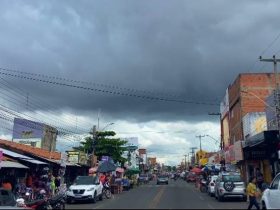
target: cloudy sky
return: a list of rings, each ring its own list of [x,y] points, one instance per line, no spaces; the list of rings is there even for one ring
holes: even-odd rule
[[[270,56],[279,54],[280,46],[279,34],[280,2],[255,0],[239,1],[202,1],[198,0],[188,1],[155,0],[151,1],[110,0],[94,1],[89,0],[69,1],[44,1],[28,0],[24,1],[0,0],[0,84],[1,104],[25,116],[29,119],[38,120],[79,133],[84,133],[97,123],[97,116],[100,111],[100,129],[113,122],[109,129],[115,130],[120,137],[137,136],[141,147],[147,147],[149,155],[158,157],[162,163],[175,164],[179,162],[192,146],[199,146],[199,142],[195,135],[208,134],[215,139],[219,139],[220,131],[218,117],[208,115],[208,112],[219,112],[219,105],[227,87],[240,72],[270,72],[273,66],[256,61],[259,55]],[[11,123],[2,111],[1,134],[3,138],[10,138]],[[217,150],[218,146],[212,138],[204,137],[202,147],[210,151]],[[69,149],[76,137],[60,138],[59,149]],[[3,70],[5,69],[16,70],[17,72]]]

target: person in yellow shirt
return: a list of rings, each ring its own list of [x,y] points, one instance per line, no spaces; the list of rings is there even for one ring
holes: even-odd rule
[[[249,203],[248,210],[252,209],[253,205],[254,206],[259,210],[260,209],[259,205],[257,201],[257,195],[258,193],[256,185],[256,177],[252,177],[251,179],[250,177],[250,181],[247,187],[247,193],[249,197]]]

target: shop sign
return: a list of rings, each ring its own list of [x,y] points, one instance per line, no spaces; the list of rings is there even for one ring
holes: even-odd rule
[[[72,163],[76,163],[75,164],[79,163],[79,152],[77,151],[67,151],[68,157],[68,161]]]
[[[102,159],[100,160],[105,161],[109,161],[109,156],[102,156]]]
[[[268,157],[268,155],[266,151],[264,150],[255,150],[253,151],[249,151],[245,152],[244,157],[246,158],[244,159],[256,160],[263,159],[267,159]]]

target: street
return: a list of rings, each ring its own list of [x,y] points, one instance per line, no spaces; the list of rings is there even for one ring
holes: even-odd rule
[[[103,201],[99,201],[95,204],[89,203],[78,203],[66,206],[67,209],[112,209],[180,209],[246,209],[248,204],[247,202],[242,202],[238,200],[227,200],[223,202],[218,202],[216,199],[209,196],[205,193],[201,193],[194,186],[194,184],[186,183],[185,181],[179,180],[176,181],[170,180],[169,185],[156,185],[155,181],[149,184],[138,187],[127,192],[123,192],[122,194],[116,195],[110,200],[104,199]]]

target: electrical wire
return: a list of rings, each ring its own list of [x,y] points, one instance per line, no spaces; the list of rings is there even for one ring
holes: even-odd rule
[[[117,91],[111,91],[100,89],[87,87],[76,85],[58,82],[46,80],[44,79],[38,79],[36,78],[19,75],[9,73],[1,72],[0,73],[0,74],[8,76],[15,77],[28,80],[46,83],[56,85],[74,88],[91,91],[97,92],[110,94],[122,96],[133,97],[141,99],[152,100],[169,102],[173,102],[187,104],[205,105],[212,106],[219,106],[219,104],[215,103],[200,102],[190,101],[181,100],[164,98],[156,97],[141,95],[134,94],[128,93],[124,93]]]
[[[83,84],[100,87],[106,88],[115,89],[122,91],[127,91],[131,92],[156,95],[163,95],[173,97],[181,97],[180,95],[165,93],[161,93],[152,91],[136,89],[132,88],[127,88],[121,87],[114,85],[110,85],[98,83],[83,81],[76,80],[53,76],[46,75],[37,73],[33,73],[15,70],[6,68],[1,68],[0,66],[0,70],[22,74],[39,77],[50,79],[58,80],[68,82],[74,83]]]
[[[78,130],[77,121],[76,123],[75,121],[76,125],[74,125],[74,122],[70,120],[67,120],[67,122],[65,122],[66,118],[65,120],[58,117],[57,116],[58,114],[50,110],[53,108],[51,107],[47,104],[44,102],[41,106],[39,103],[29,102],[30,103],[29,105],[34,108],[36,109],[37,108],[42,110],[42,107],[51,108],[46,112],[53,114],[52,118],[57,118],[59,122],[63,121],[63,124],[69,125],[69,127],[76,127]],[[13,90],[15,89],[13,85],[12,85],[7,81],[1,77],[0,76],[0,84],[4,85],[7,88],[4,88],[5,90],[13,95],[14,95],[13,93],[15,93],[17,95],[22,98],[26,98],[23,96],[24,92],[19,89],[19,91]],[[85,130],[81,128],[78,129],[84,132],[85,132]],[[50,119],[48,115],[45,115],[46,117]],[[7,96],[11,98],[13,97],[6,95]],[[6,83],[7,84],[2,83],[4,82]],[[72,124],[71,122],[73,122],[73,126]],[[1,82],[2,79],[3,81],[3,82]],[[12,92],[10,91],[14,91],[13,92],[12,94]]]

